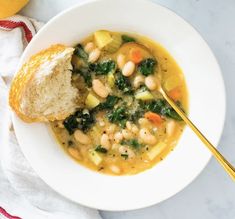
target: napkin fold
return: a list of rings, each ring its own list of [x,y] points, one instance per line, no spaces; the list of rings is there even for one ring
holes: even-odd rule
[[[17,142],[11,122],[7,100],[8,98],[8,87],[15,71],[21,55],[27,45],[43,24],[32,19],[18,15],[6,19],[0,20],[0,128],[0,152],[1,164],[0,173],[1,175],[1,167],[5,177],[1,176],[0,179],[0,195],[4,195],[4,199],[0,197],[0,218],[11,218],[38,219],[42,218],[55,219],[101,219],[101,218],[97,210],[81,206],[66,199],[57,193],[49,187],[39,178],[23,155]],[[6,212],[9,210],[20,217],[12,216]],[[19,206],[15,207],[17,202]]]

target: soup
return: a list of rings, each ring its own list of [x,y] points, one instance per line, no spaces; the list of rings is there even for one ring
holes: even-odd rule
[[[160,82],[168,94],[183,110],[187,112],[188,95],[184,77],[180,68],[167,51],[160,45],[145,37],[135,34],[119,33],[102,30],[96,32],[77,45],[72,60],[73,68],[72,83],[79,91],[78,106],[77,111],[63,121],[55,121],[50,124],[57,139],[69,156],[81,164],[93,170],[108,174],[117,175],[135,174],[150,168],[163,159],[176,146],[185,125],[179,116],[167,103],[158,91]]]

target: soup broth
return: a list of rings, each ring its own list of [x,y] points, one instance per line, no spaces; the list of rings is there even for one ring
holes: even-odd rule
[[[81,164],[93,170],[108,174],[117,175],[135,174],[150,168],[163,159],[176,145],[184,128],[184,124],[178,115],[167,103],[158,91],[158,87],[160,83],[172,99],[186,112],[188,108],[188,95],[183,73],[173,58],[162,46],[146,37],[134,34],[112,32],[103,30],[96,32],[77,45],[72,60],[73,68],[72,83],[79,91],[79,97],[77,101],[78,108],[74,114],[62,121],[51,122],[52,129],[57,139],[69,156]]]

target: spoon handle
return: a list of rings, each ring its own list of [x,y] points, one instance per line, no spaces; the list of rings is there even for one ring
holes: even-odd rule
[[[232,165],[232,164],[228,162],[225,158],[212,144],[199,130],[191,121],[180,108],[176,105],[174,101],[171,100],[171,99],[165,92],[161,87],[159,90],[159,91],[163,96],[164,98],[172,107],[179,115],[183,120],[194,132],[207,147],[211,152],[217,160],[222,166],[225,170],[230,176],[234,181],[235,179],[235,169]]]

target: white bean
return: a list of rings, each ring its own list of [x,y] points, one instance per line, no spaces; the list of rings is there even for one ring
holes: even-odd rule
[[[133,124],[132,127],[131,131],[135,134],[136,134],[140,131],[139,130],[137,126]]]
[[[130,131],[132,130],[132,125],[130,121],[127,121],[126,124],[127,129]]]
[[[150,75],[146,77],[145,80],[145,84],[149,90],[155,90],[156,89],[158,85],[156,80],[154,76],[152,75]]]
[[[112,172],[116,174],[120,174],[121,170],[118,166],[114,165],[110,165],[109,167]]]
[[[123,66],[122,73],[123,75],[127,77],[131,76],[134,72],[135,68],[135,66],[134,62],[130,61],[129,61]]]
[[[95,78],[92,82],[92,87],[95,93],[99,96],[103,98],[106,98],[107,97],[109,93],[107,88],[105,86],[100,80],[96,79]]]
[[[81,131],[80,130],[76,130],[74,133],[74,136],[75,140],[82,144],[85,144],[86,145],[91,143],[91,139],[85,134]]]
[[[110,139],[109,141],[109,136],[107,134],[103,134],[101,137],[100,144],[101,142],[102,147],[106,148],[108,150],[111,146]]]
[[[125,63],[125,56],[123,54],[119,54],[117,57],[117,64],[120,69],[122,69],[124,67]]]
[[[147,128],[142,128],[139,133],[139,135],[141,139],[145,144],[149,144],[151,145],[156,144],[157,140],[155,136],[151,134]]]
[[[115,143],[118,143],[122,141],[123,140],[123,136],[121,132],[116,132],[114,135],[114,139]]]
[[[135,155],[135,153],[133,152],[134,151],[129,148],[125,146],[120,146],[119,149],[119,153],[122,154],[127,154],[128,156],[128,158],[133,158]]]
[[[132,136],[131,132],[127,131],[129,130],[123,129],[122,132],[122,134],[125,139],[129,139],[133,137]]]
[[[88,53],[92,52],[95,48],[95,44],[93,42],[89,42],[85,45],[84,49],[86,53]]]
[[[88,62],[93,63],[97,61],[99,59],[101,52],[97,47],[96,49],[92,50],[89,55],[88,60]]]
[[[134,79],[133,84],[134,88],[139,88],[140,86],[140,85],[144,84],[145,80],[144,76],[142,75],[137,75]]]

